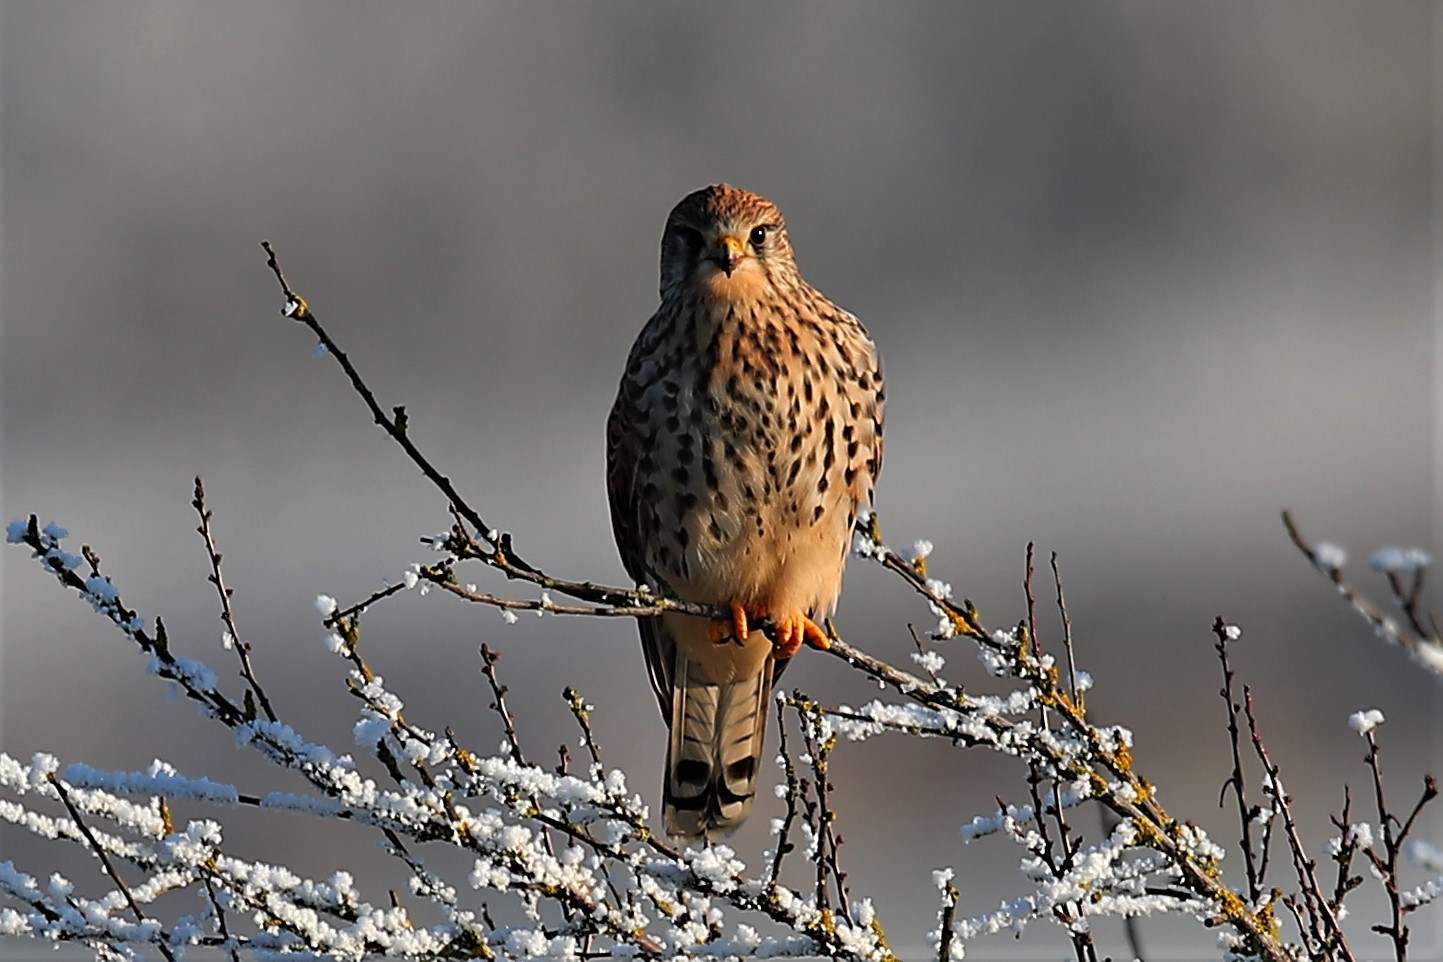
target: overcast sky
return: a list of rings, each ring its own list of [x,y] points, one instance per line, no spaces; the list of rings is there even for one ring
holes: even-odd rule
[[[1214,802],[1228,764],[1208,628],[1219,613],[1244,627],[1238,658],[1316,849],[1329,834],[1325,811],[1365,775],[1347,713],[1377,705],[1399,790],[1440,765],[1437,686],[1372,637],[1287,543],[1277,513],[1289,506],[1310,534],[1347,544],[1367,586],[1366,557],[1385,543],[1441,549],[1436,523],[1436,9],[1428,3],[667,4],[45,3],[3,4],[3,515],[57,520],[98,551],[131,606],[166,619],[177,648],[230,672],[189,504],[193,475],[206,477],[242,630],[283,714],[346,751],[354,709],[311,602],[321,591],[354,602],[426,557],[416,538],[446,528],[445,503],[374,425],[336,367],[288,320],[257,243],[270,238],[296,286],[388,405],[406,404],[413,438],[530,560],[561,576],[621,583],[603,498],[603,424],[630,342],[656,304],[658,238],[668,209],[687,191],[722,179],[770,196],[785,211],[804,276],[864,321],[884,354],[889,387],[887,458],[876,501],[889,540],[936,542],[931,568],[999,626],[1021,618],[1024,546],[1060,552],[1081,663],[1098,678],[1091,708],[1136,732],[1138,765],[1177,813],[1236,836]],[[497,648],[536,756],[573,737],[558,691],[576,683],[594,705],[603,749],[654,797],[665,741],[630,623],[525,618],[517,627],[447,597],[407,595],[366,621],[367,653],[431,728],[450,724],[485,751],[499,738],[475,664],[481,641]],[[272,788],[269,774],[144,675],[141,656],[11,547],[3,561],[3,749],[126,768],[163,756],[185,769]],[[956,827],[1025,787],[1005,762],[895,740],[839,749],[834,770],[853,889],[874,896],[896,945],[920,945],[935,913],[930,870],[956,863],[972,912],[1024,891],[1013,849],[961,845]],[[901,663],[932,616],[883,572],[853,564],[838,621],[848,640]],[[834,661],[804,652],[785,680],[831,703],[869,697]],[[316,871],[385,865],[355,836],[295,856]],[[1206,953],[1211,933],[1153,926],[1153,942]],[[27,840],[6,833],[3,846],[33,872],[48,864]],[[755,860],[770,810],[762,803],[737,848]],[[962,645],[942,650],[967,684],[985,684]],[[1007,939],[973,953],[1017,951]]]

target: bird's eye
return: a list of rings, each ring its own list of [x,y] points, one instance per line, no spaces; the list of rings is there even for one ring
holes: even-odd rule
[[[749,236],[749,240],[752,246],[756,248],[760,248],[765,244],[768,234],[768,229],[764,226],[757,226],[752,229]]]

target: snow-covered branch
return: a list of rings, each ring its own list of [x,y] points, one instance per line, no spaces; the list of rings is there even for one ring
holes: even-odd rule
[[[855,707],[799,690],[778,693],[782,816],[772,823],[773,848],[748,860],[721,843],[682,849],[655,832],[648,802],[603,762],[584,695],[568,686],[564,703],[580,730],[587,758],[549,769],[526,757],[519,735],[528,718],[508,705],[495,651],[483,647],[481,666],[506,737],[497,753],[464,745],[430,706],[414,710],[359,648],[361,615],[405,591],[435,589],[514,617],[516,609],[582,616],[648,618],[667,611],[713,618],[727,614],[647,590],[568,580],[522,558],[511,535],[492,528],[410,438],[404,408],[386,408],[284,276],[268,244],[269,263],[286,297],[285,314],[306,326],[341,367],[371,415],[447,501],[450,528],[428,539],[435,560],[406,567],[399,581],[345,606],[324,595],[316,602],[341,683],[356,701],[353,755],[303,734],[266,696],[260,647],[241,640],[203,484],[194,487],[208,579],[217,592],[227,645],[241,665],[238,692],[129,605],[93,550],[68,551],[66,530],[30,516],[11,522],[5,537],[99,614],[147,661],[148,669],[276,769],[300,777],[301,791],[250,792],[214,772],[185,774],[159,759],[142,771],[112,771],[39,753],[26,762],[0,753],[0,818],[22,832],[87,851],[105,870],[93,892],[56,872],[0,861],[0,936],[85,943],[102,959],[181,958],[198,947],[232,958],[750,958],[816,956],[854,960],[894,960],[882,920],[846,867],[830,762],[852,742],[875,738],[924,738],[1005,757],[1019,777],[990,810],[958,817],[965,842],[1016,846],[1019,874],[996,882],[996,908],[970,916],[959,907],[958,867],[916,866],[940,893],[932,949],[945,962],[990,939],[1058,925],[1080,960],[1095,960],[1094,921],[1171,913],[1216,930],[1221,954],[1230,959],[1351,958],[1344,900],[1365,881],[1351,869],[1361,859],[1388,897],[1389,919],[1377,927],[1402,960],[1408,947],[1407,915],[1443,894],[1443,856],[1416,835],[1418,815],[1438,794],[1431,777],[1406,813],[1391,807],[1383,788],[1377,709],[1358,712],[1349,723],[1368,743],[1374,822],[1356,821],[1347,799],[1328,848],[1337,879],[1325,881],[1260,731],[1251,691],[1239,683],[1228,653],[1242,633],[1220,617],[1214,625],[1233,766],[1224,786],[1235,798],[1243,865],[1229,873],[1226,852],[1184,812],[1164,808],[1126,727],[1094,721],[1086,705],[1096,680],[1081,666],[1086,626],[1074,636],[1055,555],[1050,566],[1064,632],[1058,651],[1046,650],[1036,632],[1033,548],[1027,549],[1024,616],[1009,628],[989,628],[976,608],[928,571],[929,542],[900,551],[886,545],[876,514],[859,520],[853,554],[894,574],[903,599],[926,607],[936,626],[900,668],[833,631],[829,654],[879,685],[881,696]],[[223,822],[240,809],[335,823],[379,840],[400,879],[383,900],[367,895],[339,851],[324,878],[241,855],[229,844]],[[1437,622],[1422,606],[1422,553],[1385,555],[1380,562],[1408,628],[1400,628],[1345,585],[1336,548],[1308,545],[1290,523],[1295,542],[1361,612],[1435,670]],[[960,669],[976,658],[998,694],[969,692]],[[1075,814],[1086,805],[1106,814],[1106,829],[1084,832]],[[171,811],[181,802],[208,815],[177,825]],[[1429,874],[1417,884],[1402,881],[1410,858]],[[188,893],[199,911],[179,913],[172,893]],[[487,576],[507,578],[511,593],[478,584]]]

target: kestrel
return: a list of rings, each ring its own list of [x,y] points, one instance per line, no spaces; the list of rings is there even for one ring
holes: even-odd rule
[[[770,200],[727,185],[716,185],[683,197],[668,217],[661,243],[660,304],[632,347],[608,425],[608,487],[614,535],[629,576],[656,591],[731,611],[723,622],[672,613],[638,620],[647,669],[670,734],[663,790],[664,823],[668,833],[682,839],[715,838],[740,826],[754,802],[771,685],[804,642],[826,649],[828,636],[818,624],[835,611],[857,511],[869,501],[882,464],[883,380],[877,350],[858,320],[801,279],[782,215]],[[753,627],[770,618],[774,641]]]

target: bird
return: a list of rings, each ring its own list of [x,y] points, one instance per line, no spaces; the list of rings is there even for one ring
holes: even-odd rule
[[[782,213],[770,200],[725,183],[690,192],[669,213],[661,239],[659,306],[633,342],[607,424],[607,484],[613,533],[625,568],[637,586],[728,613],[717,620],[673,612],[637,619],[649,678],[669,733],[662,794],[664,828],[673,839],[707,843],[729,836],[748,816],[756,794],[772,685],[802,646],[829,647],[826,620],[835,612],[858,513],[870,507],[883,456],[884,382],[878,350],[860,321],[801,278]]]

